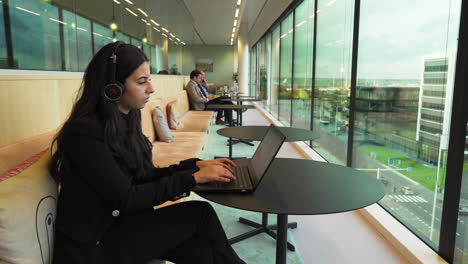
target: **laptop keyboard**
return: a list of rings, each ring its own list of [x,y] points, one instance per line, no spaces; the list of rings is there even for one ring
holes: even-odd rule
[[[229,188],[239,189],[248,188],[252,188],[252,184],[250,179],[248,170],[247,166],[237,166],[233,168],[233,173],[235,177],[236,175],[236,180],[229,182],[215,182],[215,186],[220,187],[224,187],[229,186]]]
[[[238,166],[234,167],[234,175],[235,175],[237,179],[234,181],[235,185],[237,185],[241,187],[247,187],[251,186],[250,179],[248,171],[247,166]]]

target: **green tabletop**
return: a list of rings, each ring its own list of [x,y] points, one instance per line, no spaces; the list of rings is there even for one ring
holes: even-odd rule
[[[217,134],[227,137],[249,140],[257,141],[261,141],[269,126],[240,126],[238,127],[230,127],[217,130]],[[299,141],[314,140],[320,137],[318,132],[305,129],[298,128],[284,127],[277,127],[286,137],[286,141],[290,142],[295,141]]]

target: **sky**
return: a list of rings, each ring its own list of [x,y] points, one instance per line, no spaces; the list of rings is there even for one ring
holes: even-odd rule
[[[384,79],[419,79],[422,75],[424,58],[444,57],[448,55],[450,59],[449,63],[453,63],[456,55],[456,48],[458,33],[461,0],[391,0],[361,0],[358,60],[358,78]],[[349,76],[351,63],[353,19],[354,13],[353,0],[319,0],[317,21],[317,76],[322,77],[332,77]],[[312,4],[309,10],[313,10]]]

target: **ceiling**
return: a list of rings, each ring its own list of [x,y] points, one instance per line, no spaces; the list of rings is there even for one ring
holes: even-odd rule
[[[162,39],[163,27],[173,34],[186,44],[203,45],[229,45],[233,27],[234,18],[238,0],[123,0],[53,0],[54,4],[65,8],[86,18],[91,19],[107,27],[113,20],[119,24],[119,31],[136,38],[148,37],[150,43],[155,43]],[[241,22],[247,23],[249,30],[255,23],[258,15],[262,10],[266,2],[276,2],[271,0],[241,0],[239,19],[236,30],[236,36]],[[138,8],[145,10],[147,17],[137,10]],[[151,18],[161,26],[153,25],[149,20]],[[133,15],[125,9],[130,8],[137,16]],[[146,18],[148,25],[141,20]]]
[[[191,44],[222,45],[228,45],[230,42],[235,16],[235,8],[236,10],[238,0],[183,0],[193,19],[193,25],[199,37],[200,38]],[[242,0],[240,6],[239,20],[237,24],[235,36],[237,36],[240,23],[247,23],[249,29],[255,22],[257,17],[267,0]]]

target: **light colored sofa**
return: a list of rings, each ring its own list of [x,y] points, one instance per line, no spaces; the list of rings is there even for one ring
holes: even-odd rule
[[[56,211],[55,207],[58,196],[58,188],[48,172],[48,165],[50,161],[50,151],[46,151],[39,159],[31,162],[30,166],[20,172],[17,165],[42,151],[47,150],[56,132],[55,130],[6,146],[0,147],[0,176],[15,167],[18,173],[7,179],[0,178],[0,263],[22,264],[51,263],[51,256],[53,249],[53,224],[55,220]],[[166,166],[176,163],[181,160],[196,157],[201,157],[204,148],[204,144],[213,115],[211,111],[192,112],[188,110],[188,98],[185,91],[180,91],[177,96],[165,98],[157,98],[141,110],[143,131],[153,144],[153,161],[156,166]],[[172,143],[157,142],[152,120],[152,113],[157,104],[165,111],[167,103],[177,98],[182,123],[186,126],[181,131],[173,131],[176,140]],[[165,263],[154,259],[150,264]],[[169,205],[174,202],[168,202],[158,207]]]

